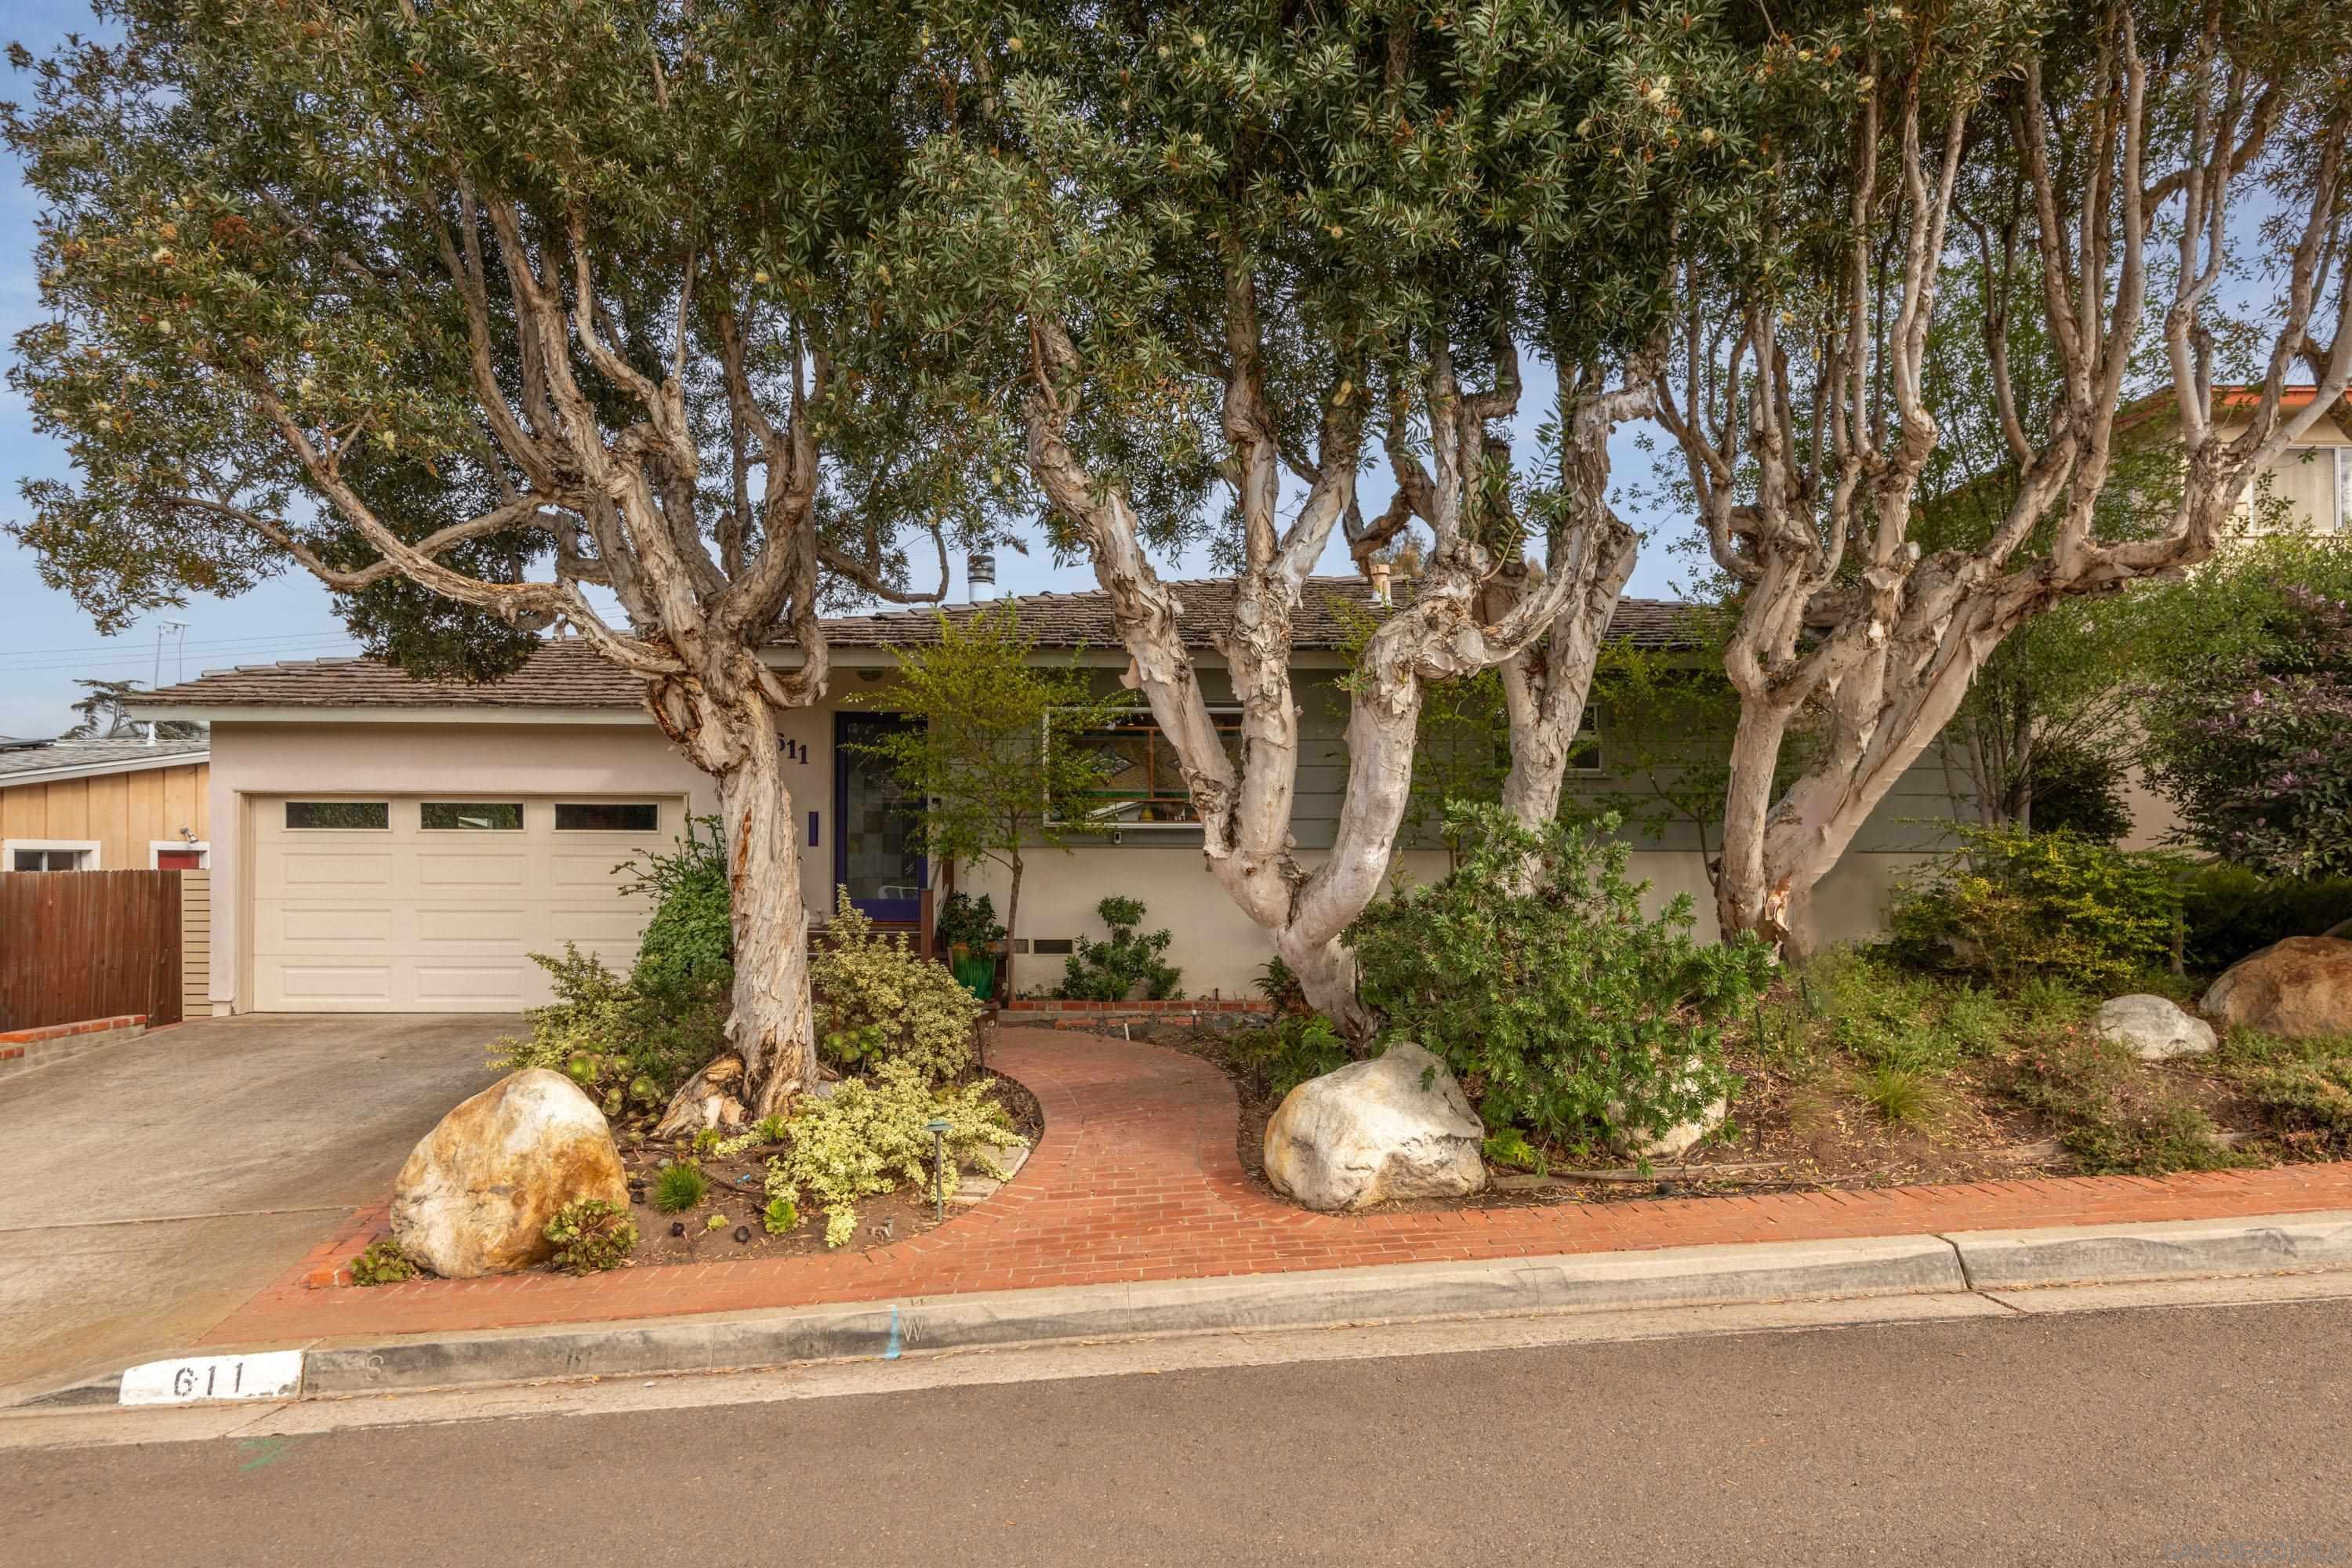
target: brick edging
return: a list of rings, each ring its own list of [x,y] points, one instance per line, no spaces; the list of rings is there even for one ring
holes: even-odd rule
[[[49,1040],[145,1025],[148,1015],[128,1015],[10,1031],[0,1032],[0,1046],[26,1046]]]

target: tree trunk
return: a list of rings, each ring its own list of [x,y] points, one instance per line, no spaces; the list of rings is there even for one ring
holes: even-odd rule
[[[677,1092],[655,1132],[664,1137],[716,1124],[729,1115],[761,1117],[779,1112],[817,1078],[808,963],[808,921],[802,893],[797,843],[772,714],[755,696],[750,738],[734,766],[715,774],[730,882],[734,970],[731,1012],[727,1026],[728,1052],[698,1072]]]
[[[1009,868],[1010,879],[1005,922],[1006,946],[1003,993],[1006,1000],[1017,994],[1014,973],[1019,906],[1024,868],[1022,858],[1016,849],[1010,857]]]

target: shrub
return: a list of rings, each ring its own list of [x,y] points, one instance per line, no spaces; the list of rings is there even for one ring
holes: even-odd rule
[[[2152,686],[2146,703],[2150,780],[2177,807],[2189,840],[2267,877],[2352,876],[2352,555],[2308,549],[2262,552],[2200,587],[2229,619],[2194,658],[2174,661]]]
[[[543,1237],[557,1247],[551,1262],[560,1271],[579,1275],[603,1271],[621,1266],[640,1237],[625,1209],[602,1198],[578,1198],[563,1205],[543,1228]]]
[[[530,1035],[495,1041],[489,1067],[509,1071],[537,1068],[563,1072],[598,1100],[607,1117],[658,1109],[688,1077],[722,1049],[729,1003],[725,986],[717,983],[652,993],[613,973],[600,960],[566,942],[562,956],[530,955],[550,974],[556,1000],[525,1012]]]
[[[1942,1073],[1966,1058],[2001,1051],[2019,1011],[1993,994],[1903,969],[1867,951],[1834,950],[1816,957],[1801,971],[1801,993],[1808,1004],[1808,1015],[1794,1022],[1812,1037],[1811,1043],[1841,1050],[1866,1068]]]
[[[818,997],[818,1044],[826,1058],[848,1067],[903,1061],[930,1081],[945,1081],[961,1074],[971,1064],[973,1028],[984,1007],[944,966],[914,955],[903,936],[879,934],[869,919],[855,908],[843,889],[824,947],[812,962],[812,980]]]
[[[729,989],[732,979],[732,942],[730,882],[716,817],[688,820],[688,834],[672,854],[650,853],[618,868],[635,873],[624,891],[648,895],[655,905],[640,941],[631,983],[640,991],[666,994],[696,988]],[[708,844],[698,836],[698,822],[709,827]]]
[[[652,1199],[654,1206],[665,1213],[678,1214],[695,1207],[704,1200],[709,1190],[709,1182],[699,1167],[689,1162],[681,1161],[662,1168],[656,1178]]]
[[[1265,1026],[1237,1029],[1224,1038],[1223,1053],[1233,1068],[1262,1095],[1279,1098],[1300,1083],[1337,1069],[1351,1058],[1347,1044],[1330,1019],[1319,1014],[1285,1013]]]
[[[2034,756],[2032,773],[2031,826],[2034,833],[2066,832],[2087,843],[2111,846],[2132,830],[2133,820],[2126,796],[2124,766],[2114,757],[2084,747],[2047,743]]]
[[[1366,910],[1344,937],[1356,952],[1362,998],[1384,1016],[1383,1038],[1414,1040],[1452,1064],[1493,1131],[1518,1124],[1549,1140],[1642,1142],[1695,1117],[1730,1089],[1715,1021],[1754,1003],[1771,972],[1769,951],[1750,938],[1703,948],[1692,940],[1692,900],[1682,895],[1654,919],[1643,916],[1613,815],[1589,824],[1557,822],[1537,834],[1496,806],[1457,807],[1448,826],[1465,847],[1460,868],[1434,885],[1404,888]]]
[[[873,1079],[845,1079],[828,1099],[803,1099],[793,1119],[788,1152],[770,1160],[764,1195],[793,1204],[805,1194],[827,1209],[826,1246],[838,1248],[855,1237],[857,1221],[855,1204],[862,1197],[892,1191],[902,1179],[929,1191],[933,1139],[926,1125],[935,1118],[946,1121],[944,1190],[956,1191],[958,1163],[977,1156],[991,1174],[1003,1175],[982,1149],[1024,1143],[998,1103],[987,1096],[993,1081],[934,1091],[913,1063],[902,1058],[885,1061]]]
[[[2179,904],[2171,858],[2124,852],[2082,840],[2070,833],[2021,834],[2010,829],[1957,825],[1963,846],[1903,879],[1890,914],[1891,951],[1912,964],[1982,976],[2005,988],[2036,976],[2111,994],[2168,959]]]
[[[2293,1061],[2247,1073],[2239,1078],[2240,1087],[2262,1110],[2289,1149],[2312,1158],[2338,1159],[2352,1152],[2352,1057],[2325,1056]]]
[[[1114,896],[1100,900],[1096,911],[1109,931],[1108,941],[1097,942],[1080,936],[1056,994],[1065,999],[1114,1002],[1129,1000],[1139,986],[1147,999],[1162,1000],[1180,996],[1181,971],[1161,958],[1173,938],[1168,930],[1140,933],[1146,906],[1134,899]]]
[[[368,1287],[412,1280],[420,1275],[419,1268],[402,1252],[389,1237],[379,1238],[350,1260],[347,1267],[352,1283],[357,1286]]]
[[[2242,958],[2288,936],[2318,935],[2352,918],[2352,878],[2268,879],[2228,861],[2200,863],[2185,872],[2182,882],[2183,919],[2186,929],[2185,956],[2189,969],[2201,973],[2217,973]]]
[[[2012,1099],[2049,1118],[2060,1141],[2086,1173],[2158,1174],[2177,1171],[2225,1169],[2249,1163],[2217,1142],[2206,1114],[2160,1075],[2144,1071],[2125,1047],[2069,1032],[2051,1035],[2019,1058],[2005,1087]]]

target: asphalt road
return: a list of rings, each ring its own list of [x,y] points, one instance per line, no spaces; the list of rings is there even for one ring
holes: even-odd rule
[[[2352,1300],[1922,1323],[1055,1380],[606,1415],[569,1415],[163,1445],[0,1453],[0,1535],[10,1561],[32,1564],[430,1563],[944,1564],[1249,1563],[1953,1564],[2352,1562],[2352,1449],[2345,1442]]]
[[[484,1064],[490,1041],[520,1026],[512,1016],[248,1016],[193,1021],[131,1042],[103,1047],[0,1082],[0,1404],[133,1361],[188,1349],[204,1332],[345,1225],[352,1206],[381,1202],[407,1153],[452,1106],[497,1079]]]

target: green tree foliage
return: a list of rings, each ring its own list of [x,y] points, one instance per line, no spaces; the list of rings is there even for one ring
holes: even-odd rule
[[[2198,649],[2196,658],[2167,659],[2148,682],[2146,708],[2150,779],[2176,807],[2189,842],[2263,875],[2282,879],[2352,875],[2352,547],[2338,540],[2283,540],[2252,545],[2172,591],[2162,611],[2165,632],[2173,647]]]
[[[1384,1037],[1411,1040],[1447,1059],[1493,1131],[1513,1127],[1571,1147],[1641,1145],[1696,1116],[1729,1089],[1717,1021],[1744,1010],[1760,994],[1770,971],[1769,951],[1751,938],[1703,946],[1692,939],[1695,917],[1688,895],[1679,895],[1653,918],[1642,910],[1643,885],[1628,877],[1629,846],[1615,837],[1617,819],[1555,823],[1538,834],[1496,807],[1467,808],[1456,828],[1470,846],[1460,869],[1434,885],[1402,889],[1370,909],[1350,929],[1366,1001],[1382,1015]]]
[[[1067,849],[1074,841],[1108,829],[1098,795],[1115,762],[1087,743],[1087,737],[1133,708],[1125,693],[1097,697],[1076,653],[1061,666],[1043,663],[1013,603],[1005,601],[962,616],[938,616],[938,643],[900,645],[895,679],[887,689],[859,696],[864,706],[897,712],[914,722],[860,748],[887,763],[924,804],[917,822],[924,849],[935,860],[998,865],[1007,875],[1006,930],[1015,936],[1027,849]]]

